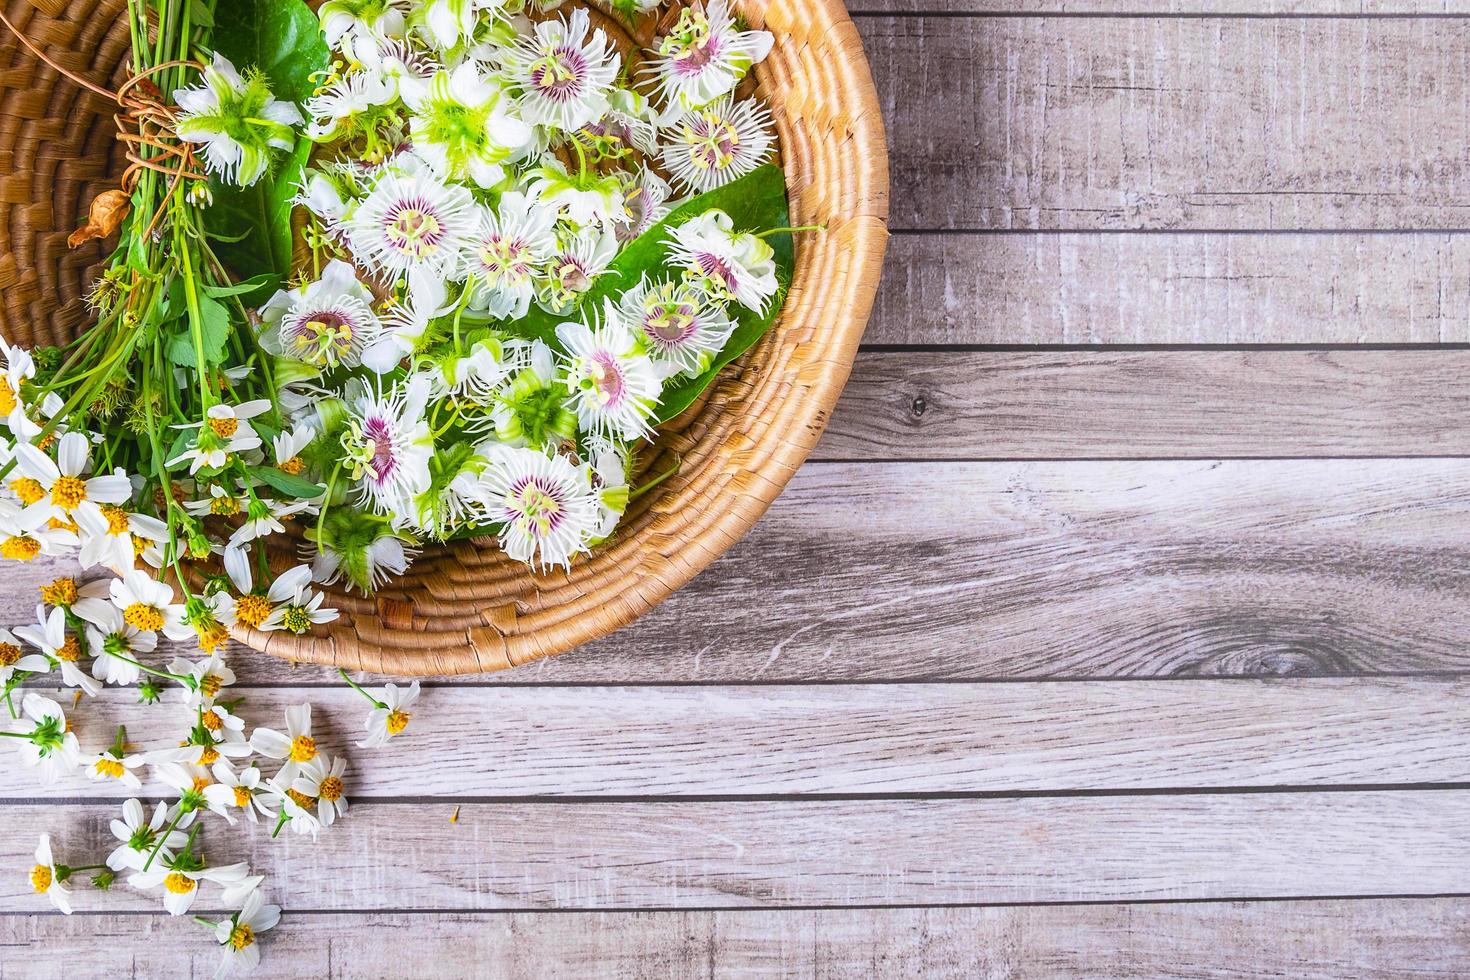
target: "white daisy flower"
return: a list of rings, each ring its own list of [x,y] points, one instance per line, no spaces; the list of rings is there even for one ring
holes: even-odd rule
[[[171,640],[191,639],[196,633],[186,621],[185,605],[172,602],[173,590],[167,585],[154,579],[144,571],[132,570],[110,582],[109,587],[112,601],[122,612],[124,623],[142,632],[162,632]]]
[[[80,752],[77,737],[69,731],[64,713],[56,702],[33,692],[26,694],[22,702],[22,716],[11,730],[12,734],[22,737],[20,752],[22,764],[28,768],[37,768],[40,781],[43,785],[50,785],[76,770],[80,764]]]
[[[598,277],[603,274],[616,256],[618,249],[616,236],[610,231],[588,228],[571,236],[543,268],[544,276],[537,284],[537,303],[552,314],[563,314],[570,311],[580,294],[590,290]]]
[[[208,488],[208,495],[192,500],[183,501],[182,506],[188,513],[199,516],[235,517],[242,513],[249,500],[231,479],[229,487],[219,482],[209,483]]]
[[[712,300],[698,287],[688,282],[671,282],[654,285],[645,280],[620,297],[620,313],[646,341],[650,356],[661,379],[682,376],[696,377],[708,369],[714,358],[725,346],[735,326],[722,304]]]
[[[762,312],[779,288],[773,249],[755,234],[733,232],[733,220],[723,211],[711,210],[682,224],[673,230],[669,246],[670,264],[684,267],[691,275],[706,283],[716,296],[727,297],[756,312]]]
[[[195,764],[181,764],[176,762],[152,763],[155,778],[162,782],[178,795],[175,814],[182,820],[185,815],[194,815],[208,805],[203,792],[212,782],[208,770]],[[180,826],[188,825],[182,821]]]
[[[273,579],[266,592],[258,594],[254,589],[248,553],[242,547],[227,547],[224,554],[224,568],[240,594],[236,597],[227,597],[222,601],[218,615],[226,625],[261,630],[268,619],[279,612],[283,617],[287,604],[296,597],[301,586],[310,581],[310,570],[299,566]]]
[[[420,682],[414,681],[406,688],[399,688],[392,683],[387,683],[379,696],[368,695],[376,702],[365,720],[366,737],[357,743],[359,747],[368,748],[380,747],[405,730],[413,716],[410,709],[420,696]]]
[[[165,830],[171,821],[171,807],[166,802],[158,801],[151,820],[146,820],[143,806],[137,799],[131,799],[122,804],[122,819],[114,818],[110,823],[110,829],[115,839],[121,843],[109,853],[106,862],[108,867],[115,871],[130,870],[141,871],[156,848],[159,861],[168,862],[187,841],[185,830],[193,823],[197,815],[193,812],[181,815],[175,829]]]
[[[346,767],[346,760],[340,755],[329,759],[325,754],[319,756],[301,765],[296,778],[292,781],[291,788],[302,795],[316,799],[317,818],[323,827],[330,827],[338,817],[345,815],[348,808],[343,777]]]
[[[124,686],[136,683],[142,674],[138,663],[143,655],[153,652],[157,645],[157,634],[140,630],[126,623],[120,610],[110,603],[99,603],[95,620],[87,622],[86,633],[89,649],[93,656],[92,676],[102,683]]]
[[[232,455],[259,448],[262,444],[260,438],[248,420],[269,410],[272,404],[264,398],[236,405],[216,404],[209,409],[203,422],[179,424],[174,428],[199,430],[193,446],[167,464],[171,468],[186,460],[190,462],[190,474],[194,475],[202,468],[223,469]]]
[[[345,36],[352,35],[385,38],[403,37],[406,27],[405,16],[410,7],[408,0],[326,0],[317,11],[327,43],[331,48],[338,48]]]
[[[100,517],[100,505],[117,504],[132,498],[133,490],[128,477],[120,470],[110,475],[86,477],[90,464],[90,445],[86,436],[80,433],[66,433],[57,443],[57,460],[53,460],[33,445],[23,443],[16,447],[16,471],[20,477],[33,480],[45,494],[44,498],[28,505],[46,518],[69,523],[81,512]]]
[[[508,192],[502,196],[497,209],[482,208],[480,225],[455,277],[467,280],[470,288],[469,307],[500,319],[518,319],[526,316],[534,291],[535,270],[554,254],[558,245],[553,230],[557,213],[524,193]]]
[[[773,48],[774,36],[767,31],[741,31],[736,28],[727,0],[710,0],[707,6],[697,2],[684,9],[670,33],[658,41],[655,56],[649,67],[667,104],[685,109],[701,107],[731,91],[752,66],[765,58]]]
[[[259,936],[277,925],[282,911],[279,906],[265,903],[263,895],[257,890],[252,890],[244,899],[240,910],[230,917],[215,923],[215,937],[223,952],[223,957],[215,974],[216,980],[235,972],[247,973],[253,971],[260,963]]]
[[[83,570],[101,565],[119,574],[135,568],[139,559],[147,561],[150,554],[157,555],[159,545],[168,540],[168,528],[164,522],[150,516],[130,511],[116,504],[104,504],[94,510],[90,508],[79,509],[74,516],[81,533],[78,560]]]
[[[662,151],[662,161],[665,169],[690,192],[703,193],[725,185],[754,170],[770,157],[774,144],[769,114],[753,99],[734,104],[732,96],[727,95],[709,105],[687,112],[666,131],[667,140]]]
[[[650,420],[656,411],[662,385],[652,361],[642,351],[635,335],[609,299],[600,323],[588,324],[569,322],[557,326],[557,337],[566,351],[565,384],[583,430],[609,438],[635,440],[651,432]]]
[[[358,378],[349,384],[347,432],[341,437],[346,463],[359,502],[379,514],[390,516],[397,524],[410,513],[412,499],[430,488],[429,463],[433,455],[432,435],[424,415],[432,384],[425,375],[414,375],[385,395],[374,395]]]
[[[477,216],[474,201],[464,187],[444,184],[419,168],[401,169],[389,169],[377,180],[368,196],[359,203],[344,221],[351,250],[358,263],[372,271],[395,277],[416,271],[434,277],[455,266],[474,229]]]
[[[30,882],[35,893],[46,895],[53,905],[64,914],[68,915],[72,913],[68,889],[63,885],[64,875],[58,871],[58,866],[54,859],[49,834],[41,834],[35,853],[35,865],[30,874]]]
[[[259,72],[243,78],[228,59],[216,53],[212,64],[204,69],[201,85],[174,91],[172,100],[183,111],[174,128],[179,139],[201,145],[208,170],[244,187],[253,184],[268,170],[271,149],[290,150],[294,144],[293,126],[300,126],[304,120],[295,104],[275,99]]]
[[[271,820],[276,819],[276,813],[269,806],[261,786],[262,774],[258,766],[246,766],[236,773],[226,762],[216,762],[213,768],[215,782],[204,789],[204,795],[210,810],[223,817],[232,825],[238,823],[233,811],[241,811],[250,822],[258,822],[258,813]]]
[[[148,752],[145,760],[152,764],[177,763],[200,768],[213,766],[225,759],[245,759],[251,755],[252,749],[239,729],[221,728],[202,732],[193,729],[183,745]]]
[[[259,628],[262,632],[283,629],[298,635],[306,634],[313,626],[335,621],[340,615],[336,609],[323,606],[325,595],[310,589],[311,569],[306,566],[298,566],[273,582],[268,596],[283,595]],[[288,582],[288,587],[282,587],[281,582]]]
[[[0,353],[3,353],[6,364],[4,371],[0,373],[0,414],[14,430],[15,426],[9,420],[19,411],[24,418],[24,412],[20,397],[21,387],[34,378],[36,369],[33,358],[26,349],[17,345],[10,345],[0,337]]]
[[[51,671],[52,663],[46,656],[34,653],[24,653],[19,639],[7,629],[0,628],[0,691],[9,688],[15,673],[43,674]]]
[[[283,767],[284,779],[288,785],[300,765],[316,758],[318,752],[317,743],[312,734],[312,709],[308,702],[285,709],[286,729],[284,733],[273,729],[258,727],[250,735],[250,743],[256,752],[272,759],[287,761],[287,766]]]
[[[586,472],[561,456],[550,456],[536,450],[497,445],[489,451],[489,462],[482,474],[483,494],[491,521],[503,525],[499,538],[502,549],[512,558],[541,568],[558,565],[569,567],[572,556],[585,550],[598,522],[596,498]]]
[[[298,767],[289,764],[275,776],[266,781],[263,792],[269,805],[277,811],[277,833],[282,825],[287,825],[296,833],[316,837],[322,825],[312,811],[317,801],[294,790],[291,785]]]
[[[53,608],[48,615],[43,605],[37,605],[36,610],[37,624],[16,628],[14,635],[35,647],[45,656],[58,663],[63,683],[67,686],[80,688],[87,696],[94,697],[101,689],[101,685],[92,677],[82,672],[79,666],[81,647],[78,637],[67,630],[66,611],[59,607]]]
[[[506,177],[505,164],[519,158],[530,146],[534,132],[518,115],[511,97],[493,76],[483,74],[473,61],[466,61],[454,69],[439,71],[423,93],[411,93],[409,128],[415,151],[442,177],[470,181],[482,188],[492,188]]]
[[[309,422],[303,422],[274,436],[272,442],[272,450],[277,468],[291,475],[300,475],[305,469],[305,463],[299,455],[317,438],[319,433],[315,425]]]
[[[248,864],[242,863],[218,867],[192,867],[198,861],[186,861],[182,855],[177,855],[169,861],[155,860],[151,870],[134,872],[128,879],[130,886],[144,890],[164,888],[163,906],[172,917],[187,914],[196,899],[200,881],[211,881],[228,888],[237,886],[248,878]]]
[[[146,762],[141,754],[122,754],[112,749],[102,753],[83,755],[80,761],[92,781],[115,779],[134,790],[142,789],[142,782],[134,771]]]
[[[328,263],[318,280],[291,290],[280,290],[259,310],[266,327],[260,338],[262,346],[270,353],[298,360],[321,371],[330,371],[340,367],[355,368],[360,364],[362,351],[377,341],[383,327],[373,310],[374,296],[358,279],[354,269],[349,263],[334,259]]]
[[[211,707],[224,689],[236,683],[237,677],[218,652],[213,652],[199,661],[191,661],[185,658],[176,658],[170,662],[168,672],[190,679],[183,686],[181,697],[184,703],[191,707],[203,706]]]
[[[590,39],[588,11],[578,8],[567,21],[546,21],[536,24],[532,33],[523,37],[520,44],[504,53],[504,65],[509,77],[521,90],[520,112],[528,122],[569,131],[578,129],[601,118],[609,110],[609,91],[620,70],[621,56],[609,45],[602,30],[592,31]]]
[[[41,556],[67,555],[79,546],[79,538],[73,527],[54,518],[47,518],[43,510],[28,508],[22,512],[6,501],[0,507],[0,557],[11,560],[27,562]]]
[[[248,505],[245,520],[231,535],[227,546],[239,548],[250,542],[259,540],[271,534],[279,534],[285,531],[284,521],[303,513],[316,514],[316,505],[310,500],[279,501],[269,498],[257,498]]]

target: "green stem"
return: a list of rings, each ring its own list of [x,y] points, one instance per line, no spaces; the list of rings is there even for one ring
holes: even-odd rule
[[[388,705],[374,697],[350,677],[344,669],[339,668],[339,673],[344,681],[356,691],[361,694],[378,708],[383,709],[387,709]]]

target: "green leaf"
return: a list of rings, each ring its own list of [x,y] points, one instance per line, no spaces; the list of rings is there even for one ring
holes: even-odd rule
[[[230,0],[217,6],[213,36],[214,50],[230,59],[237,69],[257,68],[264,74],[276,98],[301,103],[312,95],[315,85],[311,75],[327,66],[330,56],[318,19],[303,0]]]
[[[203,285],[202,289],[205,295],[216,298],[223,298],[245,294],[270,284],[270,276],[263,274],[231,285]]]
[[[736,231],[760,231],[785,227],[790,224],[784,173],[777,165],[765,165],[729,184],[688,200],[622,250],[593,288],[583,295],[578,311],[555,316],[535,308],[524,318],[504,325],[513,333],[556,345],[555,330],[560,323],[580,318],[582,311],[600,311],[604,298],[614,298],[636,285],[645,274],[656,280],[664,277],[671,229],[714,208],[729,213]],[[694,378],[681,379],[664,387],[655,423],[668,421],[690,406],[717,375],[720,370],[748,350],[769,329],[782,306],[795,266],[793,236],[786,231],[766,237],[773,250],[780,287],[762,315],[732,303],[729,312],[736,325],[727,344],[704,373]]]
[[[288,496],[301,499],[313,499],[322,495],[325,491],[324,487],[304,478],[287,473],[275,467],[263,466],[247,467],[250,474],[279,492]]]
[[[231,330],[228,309],[215,300],[205,296],[199,299],[201,319],[201,344],[207,367],[222,363]],[[174,365],[197,369],[195,340],[186,320],[184,328],[169,339],[166,355]]]

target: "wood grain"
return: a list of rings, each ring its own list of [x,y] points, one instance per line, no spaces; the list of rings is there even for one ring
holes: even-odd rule
[[[539,797],[965,793],[1470,782],[1470,679],[1383,679],[1232,681],[714,687],[435,688],[420,702],[414,734],[371,753],[350,748],[368,708],[357,693],[339,688],[310,691],[319,746],[354,762],[350,794],[362,796]],[[191,721],[189,712],[137,705],[133,692],[110,690],[87,702],[72,724],[84,746],[95,752],[110,744],[120,723],[140,751],[177,744]],[[117,781],[91,782],[82,773],[38,791],[34,774],[10,763],[0,773],[0,798],[127,797],[134,794]],[[306,699],[300,690],[256,689],[240,711],[249,723],[280,729],[286,707]]]
[[[1321,351],[1276,350],[979,352],[922,350],[859,355],[850,382],[813,457],[826,460],[955,459],[1054,459],[1318,456],[1421,456],[1470,454],[1470,393],[1463,381],[1470,369],[1470,350],[1345,350]]]
[[[457,684],[650,683],[1301,675],[1470,670],[1470,564],[1470,460],[1321,460],[1317,461],[821,464],[805,466],[751,534],[669,601],[624,631],[565,655],[509,672],[456,680]],[[61,560],[5,569],[9,588],[0,593],[0,625],[16,625],[32,618],[37,585],[75,567]],[[236,646],[230,660],[242,680],[256,685],[341,683],[331,671],[287,664]],[[760,615],[744,615],[735,597],[761,595]]]
[[[471,963],[480,975],[516,980],[603,978],[813,977],[817,980],[1004,977],[1232,978],[1247,975],[1291,976],[1297,980],[1341,980],[1348,977],[1446,978],[1456,976],[1470,955],[1470,903],[1463,899],[1393,899],[1236,904],[892,909],[848,909],[558,913],[292,914],[265,938],[263,971],[334,980],[370,980],[402,973],[403,963],[413,963],[418,976],[465,976]],[[80,976],[211,975],[218,955],[197,923],[161,915],[0,917],[0,980],[50,980],[63,973]]]
[[[1344,344],[1464,343],[1470,340],[1470,235],[1435,233],[1238,235],[1201,234],[1022,233],[897,235],[890,242],[883,283],[864,342],[869,345]]]
[[[956,13],[1046,17],[1111,15],[1123,17],[1223,16],[1240,17],[1259,17],[1279,15],[1319,16],[1338,16],[1459,15],[1470,14],[1470,5],[1463,0],[851,0],[847,6],[854,17],[894,14]]]
[[[271,871],[272,893],[284,907],[300,912],[336,910],[630,909],[1031,903],[1462,894],[1470,889],[1470,828],[1464,819],[1470,790],[996,799],[533,804],[463,804],[454,823],[449,799],[355,806],[341,825],[317,839],[269,839],[263,827],[206,830],[203,847],[213,863],[240,861]],[[0,837],[0,868],[28,869],[38,832],[55,834],[59,859],[76,864],[109,848],[112,805],[7,805],[7,833]],[[125,887],[111,893],[78,895],[77,908],[102,911],[161,910],[160,898]],[[43,909],[24,874],[0,875],[0,909]],[[218,909],[218,893],[208,885],[198,908]]]
[[[1470,226],[1470,76],[1463,63],[1470,23],[1461,19],[1042,17],[877,17],[858,20],[888,126],[893,184],[892,224],[894,228],[1216,229],[1450,229]]]

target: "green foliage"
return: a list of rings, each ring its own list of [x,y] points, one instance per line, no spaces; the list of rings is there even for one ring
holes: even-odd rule
[[[229,313],[226,307],[208,296],[200,296],[199,303],[201,322],[201,339],[206,368],[222,363],[231,331]],[[179,329],[169,336],[166,353],[170,362],[178,366],[192,368],[198,367],[195,342],[186,313],[180,312]]]
[[[278,468],[269,466],[253,466],[248,468],[251,475],[286,496],[303,499],[315,499],[324,493],[324,487],[302,477],[290,474]]]

